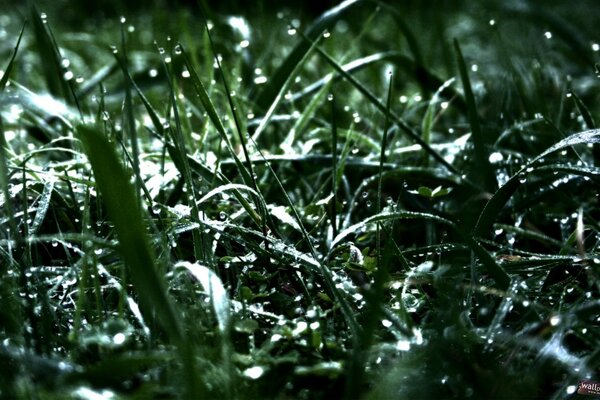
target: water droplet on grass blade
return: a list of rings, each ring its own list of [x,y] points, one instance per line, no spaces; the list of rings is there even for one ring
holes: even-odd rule
[[[260,366],[256,366],[247,369],[243,371],[244,376],[245,376],[251,379],[257,379],[261,377],[265,372],[265,368],[264,368]]]

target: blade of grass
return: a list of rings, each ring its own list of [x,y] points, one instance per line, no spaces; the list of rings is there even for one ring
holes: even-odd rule
[[[186,66],[190,74],[196,93],[199,97],[202,104],[210,119],[226,146],[240,173],[245,184],[251,187],[254,187],[252,179],[247,169],[239,159],[236,154],[223,124],[216,109],[196,71],[191,61],[183,47],[181,47],[182,54],[184,58]]]
[[[270,78],[266,85],[256,98],[255,103],[258,110],[267,110],[274,102],[280,89],[291,74],[291,73],[304,57],[311,47],[312,41],[316,41],[322,32],[330,28],[345,15],[355,6],[364,0],[346,0],[336,6],[325,12],[308,27],[305,34],[311,40],[307,41],[300,41],[287,57],[281,65]]]
[[[268,125],[276,109],[293,83],[296,77],[311,57],[321,35],[311,45],[303,56],[291,71],[273,100],[258,126],[252,135],[252,141],[257,142],[259,137]]]
[[[453,166],[449,163],[429,145],[404,121],[393,112],[387,112],[386,107],[374,94],[355,78],[344,70],[332,57],[319,47],[316,47],[317,52],[340,74],[360,92],[371,103],[383,114],[387,114],[392,121],[401,128],[401,130],[409,136],[409,138],[418,144],[437,161],[452,173],[460,177],[463,175]],[[311,40],[303,34],[302,34],[305,39],[309,41]]]
[[[346,387],[346,394],[348,398],[352,395],[360,394],[363,390],[365,378],[366,357],[373,343],[376,326],[381,318],[384,307],[384,289],[389,276],[388,266],[393,254],[392,239],[388,238],[383,254],[381,246],[381,223],[376,224],[376,243],[377,265],[374,275],[373,285],[366,293],[367,317],[363,324],[363,330],[360,339],[360,344],[353,349],[347,371],[349,377]],[[384,114],[385,118],[381,145],[379,165],[376,210],[378,215],[381,211],[381,198],[383,167],[387,145],[387,135],[390,123],[388,116],[391,108],[391,102],[393,83],[393,76],[390,71],[386,106],[388,113]]]
[[[543,152],[527,163],[502,186],[498,190],[487,203],[483,210],[479,216],[477,223],[473,230],[474,237],[484,237],[491,228],[494,221],[509,200],[516,191],[525,181],[527,175],[537,169],[534,165],[537,161],[556,151],[579,144],[596,144],[600,143],[600,130],[588,130],[571,135],[560,141]]]
[[[469,122],[471,129],[471,136],[473,141],[475,156],[474,164],[472,167],[472,175],[476,183],[480,184],[483,189],[490,193],[496,192],[498,186],[493,169],[489,161],[489,155],[487,149],[488,141],[482,130],[474,97],[469,77],[463,56],[458,42],[455,38],[454,45],[460,74],[466,101]]]
[[[267,229],[267,225],[270,221],[267,210],[260,205],[264,203],[264,198],[257,183],[257,179],[249,153],[247,145],[247,132],[243,130],[241,122],[237,112],[237,108],[234,103],[229,85],[226,78],[224,70],[219,57],[206,20],[204,20],[204,24],[206,32],[221,79],[232,115],[238,136],[244,155],[247,168],[252,186],[257,193],[255,203],[262,216],[261,226],[266,245]],[[277,231],[274,225],[270,224],[273,233]]]
[[[8,212],[9,226],[12,238],[16,240],[18,237],[18,233],[14,215],[13,203],[10,199],[9,185],[8,158],[7,154],[8,144],[5,135],[3,121],[2,117],[0,115],[0,190],[1,190],[5,200],[4,206]],[[23,24],[11,57],[0,80],[0,95],[4,92],[9,78],[14,66],[23,34],[26,25]]]
[[[335,110],[335,98],[333,94],[330,94],[328,98],[331,105],[331,119],[332,141],[332,175],[331,179],[332,183],[332,201],[330,208],[333,237],[337,236],[338,228],[337,206],[338,202],[338,162],[338,151],[337,153],[338,139],[337,124]]]
[[[200,212],[197,203],[196,191],[187,156],[185,141],[182,130],[177,101],[175,94],[173,79],[173,75],[169,69],[163,58],[163,67],[167,77],[171,105],[173,114],[173,118],[175,122],[175,130],[172,130],[169,126],[168,130],[172,133],[175,146],[183,171],[183,175],[189,194],[187,201],[192,211],[194,218],[200,219]],[[196,260],[212,264],[212,258],[207,257],[205,244],[206,239],[202,230],[194,229],[192,233],[194,253]]]
[[[182,323],[169,298],[163,278],[158,273],[154,255],[147,238],[141,208],[128,174],[120,163],[119,158],[109,141],[97,130],[81,124],[76,131],[82,142],[88,159],[92,166],[98,192],[102,195],[109,217],[114,225],[119,242],[119,249],[125,263],[129,270],[132,282],[140,301],[141,311],[147,320],[152,320],[155,315],[160,325],[179,350],[184,370],[187,396],[196,397],[201,391],[205,391],[195,374],[195,365],[193,345],[184,338]]]
[[[139,149],[137,133],[133,111],[133,106],[131,86],[129,79],[125,79],[125,93],[123,119],[123,130],[129,139],[131,150],[131,155],[133,171],[135,175],[137,189],[135,192],[139,202],[140,200],[140,188],[142,184],[139,162]],[[125,33],[124,22],[122,19],[121,28],[121,48],[122,56],[119,63],[125,76],[129,75],[129,65]]]
[[[43,69],[47,86],[50,93],[57,97],[64,99],[68,104],[76,106],[79,112],[80,117],[83,121],[83,116],[78,99],[76,97],[72,79],[65,78],[67,70],[63,63],[63,58],[55,39],[48,25],[46,20],[39,11],[32,1],[30,9],[30,17],[33,25],[36,44],[39,56],[45,66]]]
[[[571,91],[569,94],[573,97],[576,106],[586,125],[587,129],[596,129],[596,124],[590,111],[585,104],[575,92]],[[600,166],[600,145],[594,143],[593,147],[593,151],[594,165]]]
[[[506,272],[480,244],[453,222],[445,218],[433,214],[407,211],[401,211],[397,212],[382,212],[367,218],[345,229],[332,241],[331,248],[333,248],[349,235],[370,224],[399,220],[421,219],[439,223],[448,226],[454,230],[479,258],[489,275],[496,283],[497,287],[503,290],[507,289],[510,284],[510,278]]]
[[[140,298],[143,314],[150,321],[154,312],[164,330],[165,330],[174,341],[179,341],[182,337],[181,321],[175,312],[166,292],[164,281],[159,275],[154,262],[155,258],[147,240],[141,209],[133,188],[129,180],[129,175],[122,166],[114,149],[105,137],[97,130],[84,126],[78,126],[78,135],[84,146],[85,152],[92,166],[98,191],[102,196],[110,218],[114,224],[119,242],[119,248],[124,260],[130,271],[133,284]]]

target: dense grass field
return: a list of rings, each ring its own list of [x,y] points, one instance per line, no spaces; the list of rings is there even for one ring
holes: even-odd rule
[[[297,2],[285,8],[277,2],[128,2],[60,2],[2,3],[0,13],[0,399],[114,399],[181,398],[284,399],[575,398],[581,381],[600,382],[600,130],[595,129],[600,117],[600,45],[595,1],[398,1],[348,0],[326,11]]]

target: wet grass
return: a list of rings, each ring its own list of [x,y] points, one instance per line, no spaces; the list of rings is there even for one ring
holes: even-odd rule
[[[528,2],[434,2],[406,4],[348,0],[319,16],[302,9],[278,10],[266,3],[234,17],[225,10],[176,5],[169,13],[133,7],[117,15],[94,13],[81,20],[82,9],[46,4],[0,9],[0,206],[0,292],[3,304],[0,310],[0,398],[570,398],[582,380],[600,380],[599,223],[598,189],[600,132],[595,129],[598,118],[600,39],[594,25],[593,2],[552,2],[542,8]]]

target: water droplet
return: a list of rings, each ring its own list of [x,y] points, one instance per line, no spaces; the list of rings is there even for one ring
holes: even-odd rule
[[[267,82],[267,78],[264,76],[259,76],[254,79],[254,83],[258,85],[263,84]]]
[[[65,81],[69,81],[73,79],[74,75],[72,71],[66,71],[63,75],[63,77]]]
[[[574,394],[577,390],[578,387],[575,385],[569,385],[566,389],[566,393],[570,395]]]
[[[253,367],[247,368],[247,369],[243,371],[243,375],[251,379],[257,379],[261,377],[265,372],[264,368],[260,366],[255,366]]]
[[[552,37],[552,33],[550,31],[546,31],[544,34],[545,38],[547,39],[551,39]]]
[[[296,34],[297,32],[297,30],[295,28],[291,27],[289,27],[287,31],[288,35],[292,36]]]
[[[189,70],[185,69],[184,69],[181,74],[182,77],[186,79],[190,77],[191,76]]]
[[[242,40],[239,45],[241,48],[245,48],[249,47],[250,43],[248,40]]]
[[[489,162],[492,163],[496,163],[501,162],[504,158],[503,154],[499,152],[494,152],[490,154],[489,158]]]
[[[550,325],[553,326],[558,326],[556,325],[560,324],[561,320],[560,316],[556,315],[555,315],[550,318]]]
[[[330,37],[331,36],[330,32],[326,30],[323,34],[323,38],[327,38],[326,39]]]
[[[119,345],[123,344],[126,340],[126,338],[125,334],[121,333],[118,333],[113,336],[112,340],[115,345]]]
[[[494,26],[496,23],[497,22],[493,19],[491,19],[490,18],[489,23],[490,26]]]

